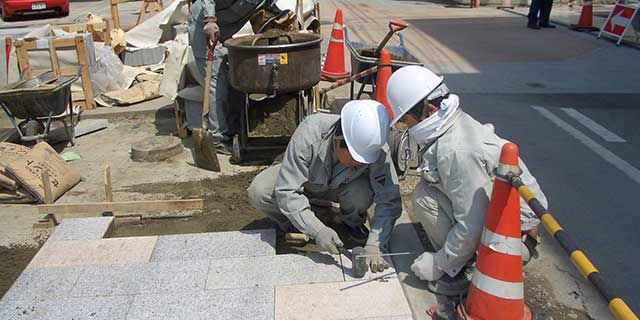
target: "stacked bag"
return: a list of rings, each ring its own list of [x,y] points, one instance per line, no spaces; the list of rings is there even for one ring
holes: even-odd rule
[[[0,142],[0,203],[44,203],[45,188],[42,178],[44,171],[48,173],[50,180],[50,185],[54,201],[80,182],[81,177],[79,173],[69,166],[65,162],[51,146],[45,142],[38,143],[32,149],[21,145],[5,142]]]

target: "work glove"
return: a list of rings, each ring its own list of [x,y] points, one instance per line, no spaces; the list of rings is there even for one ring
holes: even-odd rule
[[[209,42],[209,45],[212,46],[216,43],[218,42],[220,35],[220,30],[218,25],[217,24],[217,18],[215,17],[205,17],[204,20],[205,24],[203,28],[203,31]]]
[[[343,247],[343,243],[336,232],[332,229],[326,226],[324,226],[317,234],[315,238],[315,242],[323,251],[327,251],[332,254],[340,254],[338,247]]]
[[[422,280],[429,281],[435,281],[439,279],[444,275],[444,271],[440,270],[437,266],[435,260],[435,254],[430,252],[425,252],[417,258],[411,266],[411,270]]]
[[[364,249],[365,249],[363,254],[365,255],[366,262],[370,269],[373,273],[382,272],[390,267],[386,260],[381,256],[381,252],[378,246],[374,245],[366,245]]]

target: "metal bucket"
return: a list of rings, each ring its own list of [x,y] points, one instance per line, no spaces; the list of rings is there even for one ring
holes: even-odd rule
[[[231,86],[244,93],[258,93],[274,95],[278,93],[295,92],[313,87],[320,81],[320,45],[323,39],[320,35],[304,33],[290,33],[286,34],[261,34],[241,37],[227,40],[224,45],[228,48]]]

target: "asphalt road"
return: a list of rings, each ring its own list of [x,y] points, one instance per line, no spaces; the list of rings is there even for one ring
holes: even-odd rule
[[[636,312],[640,311],[640,272],[636,267],[640,260],[637,255],[640,239],[638,234],[640,186],[640,81],[639,50],[620,47],[588,35],[575,33],[563,28],[538,31],[525,29],[525,18],[515,17],[494,19],[467,19],[411,20],[412,24],[456,53],[478,72],[445,74],[445,80],[453,92],[460,92],[462,107],[481,122],[494,124],[499,135],[518,144],[522,157],[539,181],[550,202],[550,209],[579,246],[586,252],[614,289]]]

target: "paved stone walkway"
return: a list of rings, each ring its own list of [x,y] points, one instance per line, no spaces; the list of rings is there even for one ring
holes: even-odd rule
[[[156,320],[179,319],[412,319],[411,312],[399,281],[395,275],[383,281],[375,281],[352,287],[362,281],[351,276],[351,262],[342,256],[344,267],[340,265],[338,256],[317,253],[305,255],[284,254],[275,255],[275,230],[262,230],[128,238],[103,238],[113,222],[112,218],[64,219],[0,303],[0,319],[104,319],[115,320],[152,319]],[[363,280],[375,276],[369,272]]]

